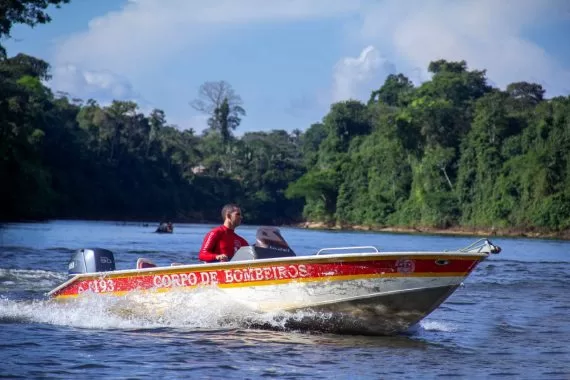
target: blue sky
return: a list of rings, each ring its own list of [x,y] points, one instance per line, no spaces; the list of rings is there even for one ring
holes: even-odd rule
[[[53,22],[35,27],[17,26],[12,31],[12,39],[3,42],[11,56],[21,52],[43,58],[51,64],[53,79],[47,84],[55,91],[64,91],[83,99],[93,98],[106,105],[113,99],[136,100],[145,114],[154,108],[164,109],[169,122],[184,128],[192,127],[199,132],[205,127],[205,117],[190,107],[189,102],[196,98],[199,86],[206,81],[227,80],[242,98],[247,114],[237,132],[305,129],[325,116],[332,102],[349,99],[367,100],[371,91],[380,87],[388,74],[402,72],[417,84],[430,78],[426,70],[430,61],[439,59],[466,60],[471,69],[486,69],[490,83],[501,88],[515,81],[529,81],[543,84],[549,96],[570,95],[570,2],[565,0],[376,0],[99,0],[71,0],[71,3],[51,12]]]

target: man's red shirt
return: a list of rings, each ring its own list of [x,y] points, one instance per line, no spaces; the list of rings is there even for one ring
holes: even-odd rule
[[[233,229],[229,229],[223,225],[212,229],[205,237],[199,253],[199,260],[209,262],[215,262],[217,255],[223,254],[227,255],[228,260],[232,258],[237,250],[241,247],[249,245],[246,240],[235,233]]]

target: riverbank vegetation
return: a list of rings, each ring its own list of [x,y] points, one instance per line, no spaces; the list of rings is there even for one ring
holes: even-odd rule
[[[145,115],[133,101],[117,101],[103,105],[92,99],[77,99],[63,93],[53,93],[46,84],[50,77],[49,63],[25,54],[10,56],[0,47],[0,220],[64,218],[138,220],[218,221],[221,205],[231,201],[243,205],[248,224],[286,224],[303,223],[324,227],[378,229],[473,231],[516,231],[562,237],[570,228],[570,96],[549,98],[539,83],[515,82],[502,89],[491,86],[484,71],[469,69],[467,62],[432,61],[428,67],[432,79],[416,86],[403,74],[389,75],[366,102],[350,100],[333,104],[320,122],[288,132],[261,125],[260,131],[235,134],[247,116],[247,107],[229,83],[223,81],[205,82],[190,105],[208,115],[208,128],[200,134],[168,124],[166,114],[158,108]],[[20,17],[1,23],[0,38],[8,37],[12,22],[38,23],[46,20]]]
[[[355,100],[334,104],[322,123],[314,124],[303,135],[305,142],[312,136],[321,136],[313,141],[314,153],[303,156],[307,172],[287,189],[288,196],[301,196],[305,198],[304,214],[306,218],[338,225],[388,226],[424,229],[444,229],[448,228],[533,231],[562,231],[570,228],[570,97],[544,98],[545,91],[539,84],[523,82],[511,83],[504,91],[489,85],[484,71],[469,70],[465,62],[449,62],[441,60],[430,63],[431,80],[416,87],[403,75],[390,75],[380,89],[372,93],[367,105]]]

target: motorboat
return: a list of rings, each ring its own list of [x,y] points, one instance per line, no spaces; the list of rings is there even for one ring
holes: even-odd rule
[[[157,228],[155,232],[158,233],[169,233],[169,234],[173,233],[173,226],[171,222],[161,222]]]
[[[257,231],[255,244],[240,248],[230,261],[215,263],[174,264],[169,266],[156,266],[151,260],[139,258],[134,269],[116,270],[113,252],[101,248],[81,249],[74,253],[69,263],[69,279],[48,293],[51,299],[62,301],[74,300],[88,296],[105,296],[122,297],[136,293],[139,299],[150,301],[172,292],[193,292],[204,287],[223,293],[257,313],[281,312],[285,315],[296,315],[287,327],[339,333],[372,334],[393,334],[405,331],[431,313],[451,295],[477,266],[491,255],[500,252],[500,248],[487,239],[481,239],[464,248],[448,251],[383,252],[372,246],[334,247],[321,249],[309,255],[297,255],[286,242],[277,227],[260,227]]]

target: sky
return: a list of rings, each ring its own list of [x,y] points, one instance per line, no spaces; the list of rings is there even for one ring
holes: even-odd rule
[[[169,123],[200,132],[206,127],[206,116],[193,109],[188,103],[197,98],[200,85],[208,81],[226,80],[241,97],[247,114],[236,132],[306,129],[312,124],[322,120],[334,102],[352,99],[367,101],[371,92],[381,87],[388,74],[403,73],[417,85],[431,78],[426,67],[434,60],[466,61],[469,69],[486,70],[489,83],[503,89],[510,83],[520,81],[539,83],[545,88],[547,97],[570,95],[570,1],[564,0],[238,0],[72,0],[58,9],[50,9],[51,23],[34,27],[18,25],[12,29],[12,38],[3,42],[10,56],[22,52],[45,60],[51,64],[52,79],[47,84],[54,92],[61,91],[85,100],[92,98],[104,106],[114,99],[136,101],[145,115],[155,108],[164,110]]]

